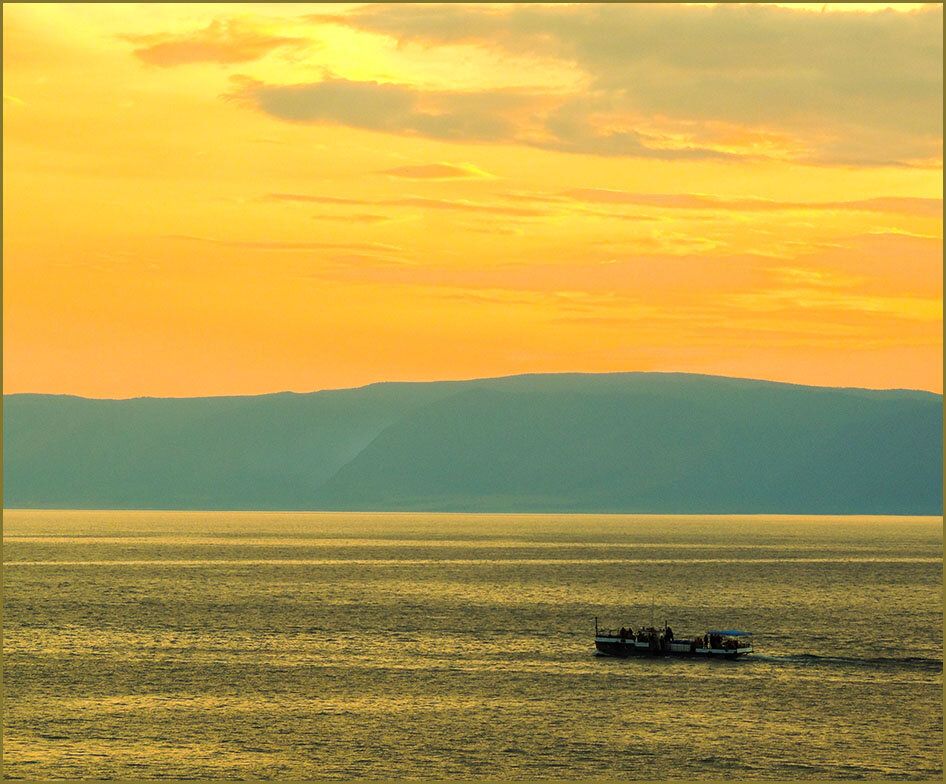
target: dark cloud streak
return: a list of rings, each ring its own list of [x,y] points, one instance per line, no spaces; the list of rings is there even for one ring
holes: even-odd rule
[[[378,172],[392,177],[425,180],[481,179],[492,176],[468,166],[459,166],[443,163],[434,163],[431,164],[407,165],[384,170]]]
[[[259,241],[225,240],[188,235],[175,235],[165,235],[170,239],[183,240],[239,248],[258,250],[293,251],[307,251],[316,250],[381,251],[388,252],[402,250],[399,247],[381,243],[334,243],[315,241]]]
[[[660,194],[627,192],[604,189],[586,188],[567,191],[559,195],[576,201],[615,204],[629,204],[677,209],[753,211],[806,210],[847,210],[905,214],[924,217],[939,217],[942,213],[942,199],[907,197],[882,197],[860,200],[820,202],[786,202],[755,198],[730,199],[700,194]]]
[[[544,210],[528,207],[518,207],[499,204],[487,204],[462,200],[439,199],[419,196],[410,196],[393,199],[371,200],[351,199],[317,195],[293,194],[282,193],[278,194],[268,194],[262,198],[268,201],[282,201],[308,203],[348,204],[400,207],[417,207],[425,209],[461,211],[475,213],[501,215],[512,217],[539,217],[549,214]]]
[[[222,64],[242,63],[260,59],[276,49],[288,46],[298,48],[310,47],[313,42],[307,39],[271,35],[234,20],[215,20],[204,29],[182,34],[127,35],[120,37],[140,47],[134,50],[135,56],[147,63],[163,67],[169,67],[195,63],[211,62]]]
[[[669,148],[648,146],[636,131],[598,132],[582,113],[566,117],[573,104],[556,96],[503,90],[457,93],[418,90],[406,85],[372,82],[359,82],[333,78],[312,84],[267,85],[247,80],[238,87],[235,97],[276,118],[294,123],[330,123],[372,131],[413,135],[438,140],[472,143],[497,143],[518,144],[566,152],[596,154],[606,156],[628,156],[664,160],[737,159],[741,156],[705,147]]]
[[[301,123],[332,123],[375,131],[412,134],[435,139],[462,141],[493,142],[508,139],[516,134],[513,124],[500,114],[488,110],[510,110],[520,106],[524,97],[508,93],[484,93],[457,94],[418,91],[406,85],[374,82],[360,82],[341,79],[328,79],[317,83],[290,85],[267,85],[253,84],[243,87],[240,95],[250,100],[264,112],[285,121]]]
[[[267,201],[307,202],[335,204],[359,205],[374,204],[375,202],[368,200],[353,198],[335,197],[331,196],[282,193],[271,193],[261,197]]]

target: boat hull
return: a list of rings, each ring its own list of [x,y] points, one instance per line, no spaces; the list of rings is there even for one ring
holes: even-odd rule
[[[678,643],[672,642],[662,646],[656,643],[637,642],[633,640],[599,636],[594,639],[598,654],[622,658],[637,657],[680,657],[693,658],[736,659],[752,653],[754,649],[750,646],[733,649],[697,647],[690,642],[684,641]]]

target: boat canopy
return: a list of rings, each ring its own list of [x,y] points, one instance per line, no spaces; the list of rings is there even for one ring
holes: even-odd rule
[[[751,636],[751,633],[749,632],[734,630],[713,630],[706,633],[715,635],[738,636]]]

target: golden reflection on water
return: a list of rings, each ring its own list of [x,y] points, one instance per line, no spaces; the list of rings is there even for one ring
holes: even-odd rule
[[[4,523],[4,774],[32,778],[471,778],[737,778],[937,777],[942,768],[942,528],[934,518],[659,518],[651,516],[506,516],[60,512],[6,512]],[[658,623],[666,617],[680,635],[736,625],[756,632],[756,661],[620,660],[593,657],[594,616],[611,625],[648,623],[653,601]]]

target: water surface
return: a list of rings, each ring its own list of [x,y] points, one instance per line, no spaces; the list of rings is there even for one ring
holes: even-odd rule
[[[543,778],[939,778],[942,772],[942,523],[940,518],[216,513],[7,511],[4,515],[4,775],[8,778]],[[605,626],[651,623],[669,620],[678,637],[712,628],[744,628],[755,633],[757,655],[748,661],[618,660],[593,655],[594,616]]]

